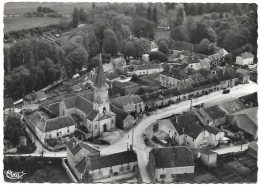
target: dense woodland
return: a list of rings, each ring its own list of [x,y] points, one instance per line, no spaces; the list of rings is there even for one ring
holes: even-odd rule
[[[226,57],[227,63],[233,63],[236,56],[245,51],[252,52],[255,56],[257,52],[257,4],[199,4],[191,3],[187,4],[167,3],[109,3],[104,6],[100,7],[93,3],[91,8],[86,9],[83,7],[79,9],[75,8],[70,19],[62,18],[59,24],[41,28],[33,28],[28,30],[14,31],[9,33],[5,33],[4,39],[12,44],[5,45],[4,49],[5,87],[5,94],[17,93],[20,96],[43,87],[54,82],[64,76],[70,77],[85,67],[90,69],[97,65],[97,54],[102,52],[102,57],[104,62],[109,62],[109,58],[117,56],[119,52],[123,54],[126,59],[131,56],[138,59],[144,54],[149,52],[151,39],[155,41],[159,47],[159,52],[152,52],[149,57],[165,62],[165,58],[168,54],[172,40],[188,42],[195,44],[195,52],[209,55],[214,53],[214,45],[208,47],[210,43],[216,43],[217,46],[225,48],[231,54]],[[64,44],[51,43],[40,36],[45,32],[55,30],[60,34],[70,32]],[[155,35],[158,31],[157,27],[170,28],[170,38],[163,36],[155,39]],[[130,34],[138,38],[133,40],[129,39]],[[43,12],[42,8],[38,8],[36,12]],[[81,24],[85,25],[82,27],[77,27]],[[201,19],[197,19],[200,15]]]

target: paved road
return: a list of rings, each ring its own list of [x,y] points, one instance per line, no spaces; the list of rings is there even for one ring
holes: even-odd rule
[[[180,113],[189,110],[190,106],[190,100],[184,101],[156,111],[151,116],[147,117],[142,120],[132,129],[127,133],[119,140],[112,145],[101,148],[101,155],[106,155],[124,151],[127,149],[127,144],[131,145],[133,140],[134,145],[134,149],[137,153],[138,159],[138,163],[143,183],[151,183],[152,181],[146,168],[148,161],[148,154],[151,148],[144,145],[141,136],[144,131],[147,128],[158,119],[169,116],[173,114]],[[193,105],[204,103],[205,107],[209,107],[226,101],[232,100],[237,98],[257,91],[258,87],[256,83],[250,82],[249,84],[239,85],[234,87],[229,90],[231,90],[229,94],[222,94],[222,90],[214,92],[204,96],[194,99],[193,100]],[[41,156],[41,150],[44,149],[44,156],[52,157],[66,157],[66,151],[56,152],[52,152],[47,150],[42,147],[40,143],[36,141],[37,151],[31,155],[37,156]],[[27,154],[22,156],[28,156]]]
[[[144,183],[150,183],[152,182],[147,171],[146,166],[148,162],[148,153],[151,148],[145,146],[142,141],[141,136],[144,131],[148,127],[158,119],[169,116],[173,114],[180,113],[189,110],[190,106],[190,101],[184,101],[177,104],[172,105],[168,107],[158,110],[150,116],[145,118],[137,124],[134,128],[124,135],[124,137],[117,142],[110,146],[104,147],[101,151],[101,155],[105,155],[110,154],[117,152],[126,151],[127,143],[131,144],[133,136],[134,149],[137,153],[139,166],[142,179]],[[226,101],[232,100],[237,98],[257,91],[258,86],[253,81],[248,84],[240,85],[234,87],[229,90],[231,90],[229,94],[222,94],[222,90],[215,92],[209,94],[195,99],[193,99],[193,105],[204,103],[206,108]]]

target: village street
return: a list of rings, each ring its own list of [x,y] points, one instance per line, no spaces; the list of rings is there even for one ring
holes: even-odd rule
[[[134,150],[137,151],[139,168],[143,183],[150,183],[151,181],[146,167],[148,160],[148,154],[151,148],[145,146],[142,140],[141,136],[147,127],[148,127],[159,119],[165,117],[178,113],[189,110],[191,101],[187,100],[189,101],[184,101],[156,111],[151,116],[147,117],[139,122],[134,128],[124,135],[124,137],[117,142],[110,146],[104,147],[101,151],[101,155],[105,155],[114,153],[115,151],[118,152],[125,151],[127,148],[127,144],[132,144],[132,136],[133,138]],[[224,101],[232,100],[237,98],[257,91],[257,84],[253,82],[248,83],[250,84],[239,85],[234,87],[229,90],[231,90],[229,94],[222,94],[222,90],[214,92],[208,95],[203,96],[193,100],[193,105],[204,103],[206,107],[212,106],[216,104],[216,103],[220,103]]]
[[[145,145],[142,140],[141,136],[144,132],[151,124],[156,122],[158,119],[169,116],[173,114],[181,113],[190,109],[191,100],[187,100],[170,106],[162,109],[159,109],[152,113],[152,115],[144,118],[133,128],[123,135],[124,136],[113,144],[108,146],[100,146],[101,151],[101,155],[106,155],[127,150],[127,144],[129,148],[129,146],[133,140],[134,150],[136,151],[138,158],[138,163],[143,183],[152,183],[146,166],[148,162],[148,153],[152,148]],[[231,88],[229,94],[222,94],[222,90],[217,91],[192,100],[194,106],[203,103],[205,107],[209,107],[226,101],[232,100],[237,98],[257,91],[257,84],[253,82],[248,83],[250,84],[243,84]],[[35,152],[29,156],[42,156],[42,150],[44,157],[66,157],[66,151],[54,152],[49,151],[42,147],[41,143],[39,143],[39,140],[35,138],[35,143],[37,148]],[[21,156],[28,156],[30,154],[18,155]],[[4,155],[7,156],[16,156],[14,155]]]

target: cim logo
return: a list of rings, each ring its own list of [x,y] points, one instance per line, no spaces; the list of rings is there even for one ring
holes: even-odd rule
[[[24,171],[20,172],[14,172],[10,170],[5,171],[3,172],[5,173],[7,178],[12,179],[22,179],[22,178],[26,173]]]

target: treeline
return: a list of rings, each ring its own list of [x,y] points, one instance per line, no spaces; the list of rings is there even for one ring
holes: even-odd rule
[[[234,55],[238,55],[242,50],[250,51],[256,54],[257,44],[257,10],[255,4],[239,4],[233,5],[229,11],[217,11],[216,7],[221,5],[215,4],[178,4],[156,3],[110,3],[103,6],[93,3],[91,8],[83,8],[73,10],[72,19],[68,19],[62,18],[59,24],[46,27],[13,32],[5,34],[5,39],[16,38],[21,38],[25,35],[29,36],[40,35],[44,32],[54,29],[61,33],[66,31],[70,31],[65,45],[61,46],[49,43],[42,39],[31,38],[19,40],[9,48],[5,49],[4,54],[5,61],[4,61],[6,73],[5,87],[8,93],[17,92],[21,94],[50,83],[58,79],[63,72],[66,75],[71,76],[81,70],[82,67],[91,68],[97,65],[97,57],[98,53],[102,52],[103,62],[109,62],[108,58],[117,56],[119,52],[123,54],[125,58],[133,57],[137,59],[141,58],[143,54],[148,53],[151,48],[151,44],[150,40],[154,40],[155,26],[170,27],[170,38],[164,37],[157,39],[156,43],[159,47],[159,52],[151,52],[150,59],[154,60],[165,61],[165,57],[170,51],[172,40],[188,42],[195,44],[195,52],[201,53],[209,55],[215,52],[215,45],[209,45],[214,43],[230,52]],[[202,18],[195,20],[194,16],[189,16],[196,5],[197,8],[206,5],[205,11],[215,11],[210,14],[202,16]],[[209,10],[207,6],[212,6]],[[203,14],[207,12],[202,11]]]

